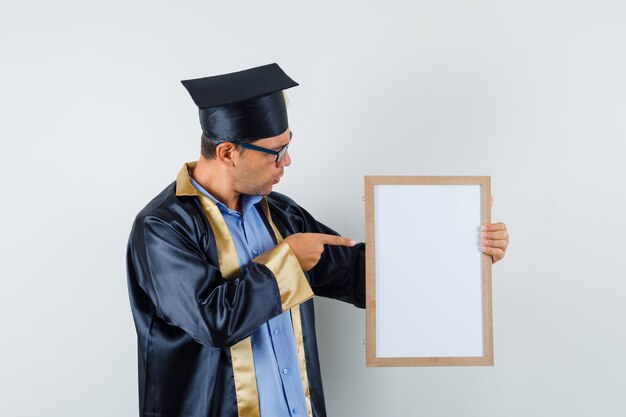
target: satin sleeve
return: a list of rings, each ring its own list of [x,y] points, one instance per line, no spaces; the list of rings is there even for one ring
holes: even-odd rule
[[[365,243],[358,243],[352,247],[332,245],[325,245],[320,260],[308,273],[314,294],[346,302],[360,308],[365,308]],[[339,236],[339,233],[310,217],[306,223],[306,231],[311,232],[335,235]]]
[[[295,254],[289,249],[279,245],[249,263],[238,278],[225,280],[217,266],[209,263],[207,256],[193,237],[171,224],[155,217],[148,216],[136,219],[128,244],[129,262],[137,282],[153,303],[156,314],[169,324],[182,329],[200,343],[218,348],[229,347],[252,334],[261,324],[283,312],[288,307],[305,301],[313,296],[306,278],[284,285],[286,270],[294,262]]]
[[[365,308],[365,243],[358,243],[353,247],[330,245],[325,245],[320,261],[307,273],[313,292],[317,295],[339,300],[352,304],[360,308]],[[274,214],[277,219],[294,232],[305,232],[331,234],[339,236],[339,233],[315,219],[312,215],[285,195],[278,193],[272,193],[277,209]]]

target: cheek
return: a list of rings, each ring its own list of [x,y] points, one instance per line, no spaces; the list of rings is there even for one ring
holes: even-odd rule
[[[258,164],[256,164],[253,171],[250,173],[255,176],[259,179],[266,179],[275,175],[275,169],[273,164],[270,164],[266,159]]]
[[[261,176],[264,180],[268,181],[269,180],[273,180],[273,179],[276,175],[277,174],[273,171],[275,170],[271,170],[267,169],[269,170],[264,170],[263,175]]]
[[[272,165],[268,165],[265,160],[265,163],[251,164],[245,167],[245,170],[242,171],[242,176],[244,176],[249,180],[253,182],[264,182],[271,181],[276,174],[275,170]]]

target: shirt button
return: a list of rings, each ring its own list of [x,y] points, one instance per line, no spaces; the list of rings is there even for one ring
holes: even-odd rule
[[[279,334],[279,330],[278,329],[274,329],[273,332],[274,335],[278,335]]]
[[[287,374],[288,373],[288,369],[286,368],[285,368],[282,370],[283,374]]]
[[[254,250],[252,251],[253,255],[257,255],[258,253],[258,251],[256,250]]]
[[[293,415],[297,414],[297,409],[296,408],[292,408],[292,411],[291,409],[292,414],[295,414]]]

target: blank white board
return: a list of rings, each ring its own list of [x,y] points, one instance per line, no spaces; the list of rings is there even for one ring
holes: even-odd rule
[[[493,365],[491,318],[490,258],[481,251],[480,226],[489,221],[489,177],[366,177],[367,263],[367,325],[367,366],[485,365]]]

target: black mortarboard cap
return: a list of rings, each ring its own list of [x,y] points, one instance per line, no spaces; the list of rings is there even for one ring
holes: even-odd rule
[[[248,142],[281,134],[288,128],[288,122],[285,101],[282,91],[298,85],[274,62],[267,65],[227,74],[181,81],[199,108],[201,126],[205,135],[212,139],[220,140]]]

